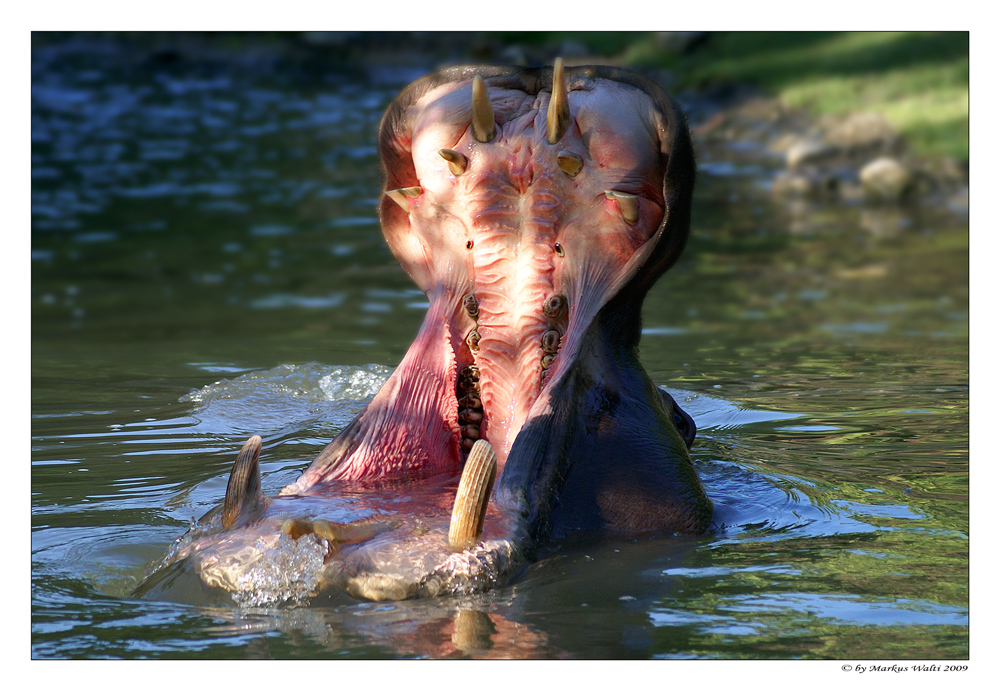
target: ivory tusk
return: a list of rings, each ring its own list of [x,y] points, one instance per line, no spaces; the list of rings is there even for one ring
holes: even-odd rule
[[[496,476],[497,469],[496,456],[488,441],[480,439],[473,445],[464,468],[456,497],[448,533],[448,543],[451,551],[461,551],[471,548],[478,542],[481,535],[488,501]]]

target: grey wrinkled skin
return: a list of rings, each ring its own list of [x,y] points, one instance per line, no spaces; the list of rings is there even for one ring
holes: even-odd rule
[[[676,103],[653,81],[619,68],[567,67],[569,125],[556,144],[550,144],[545,124],[554,70],[467,66],[438,71],[411,84],[389,105],[377,137],[384,188],[379,214],[388,245],[430,301],[427,317],[411,349],[374,400],[315,460],[300,478],[271,499],[259,494],[259,468],[245,459],[226,497],[227,512],[212,512],[178,542],[136,593],[148,597],[191,600],[223,592],[244,605],[303,600],[330,590],[373,600],[436,596],[498,588],[517,576],[548,541],[581,531],[698,534],[708,530],[713,510],[687,453],[694,436],[694,423],[648,376],[638,361],[641,304],[650,287],[680,256],[688,236],[695,165],[686,121]],[[467,443],[477,436],[490,441],[500,465],[478,546],[453,552],[447,544],[448,522]],[[309,531],[296,539],[281,528],[289,518],[346,525],[379,521],[379,534],[354,542],[331,541]],[[493,139],[481,142],[472,131],[472,83],[476,74],[484,80],[496,121]],[[470,399],[459,379],[472,370],[479,377]],[[543,308],[554,295],[566,300],[563,312]],[[465,423],[470,409],[483,419],[471,428]]]

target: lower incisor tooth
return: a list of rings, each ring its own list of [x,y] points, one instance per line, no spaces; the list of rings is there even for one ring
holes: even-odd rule
[[[282,531],[290,536],[293,540],[297,540],[304,535],[314,533],[314,528],[312,522],[304,519],[290,518],[284,521],[282,525]]]

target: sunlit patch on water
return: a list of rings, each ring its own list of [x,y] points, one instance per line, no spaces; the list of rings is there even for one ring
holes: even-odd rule
[[[887,518],[902,522],[925,519],[926,515],[902,503],[891,502],[891,497],[872,496],[886,494],[883,489],[867,487],[840,488],[818,478],[797,477],[786,473],[777,473],[765,463],[739,461],[740,449],[727,444],[741,430],[748,436],[760,431],[816,433],[842,431],[841,427],[830,425],[790,425],[778,424],[804,415],[773,411],[748,409],[719,397],[678,390],[669,390],[675,399],[694,419],[698,428],[698,437],[692,452],[706,489],[716,508],[715,529],[720,544],[725,542],[782,540],[799,537],[816,537],[899,529],[879,526],[869,519]]]

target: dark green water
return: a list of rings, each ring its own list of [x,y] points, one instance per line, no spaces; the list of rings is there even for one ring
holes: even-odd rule
[[[32,59],[32,424],[31,642],[33,658],[178,657],[186,658],[470,656],[474,657],[943,659],[968,657],[968,384],[968,220],[960,214],[920,207],[899,210],[778,202],[768,192],[766,169],[743,149],[702,151],[692,237],[683,260],[654,288],[645,305],[642,356],[648,371],[692,413],[700,429],[693,456],[717,511],[714,535],[677,541],[643,539],[559,545],[513,585],[481,596],[388,604],[304,605],[265,609],[211,608],[133,600],[126,597],[151,562],[197,517],[220,502],[235,453],[250,433],[264,436],[263,489],[272,494],[294,478],[362,405],[405,352],[421,321],[426,300],[399,268],[381,238],[374,210],[379,187],[373,137],[383,108],[397,91],[425,68],[317,72],[263,67],[252,60],[159,61],[111,40],[39,41]]]

